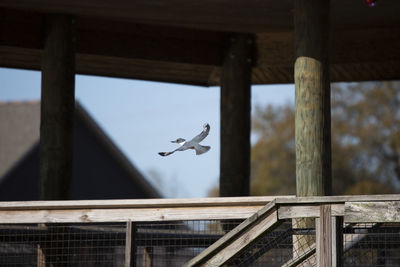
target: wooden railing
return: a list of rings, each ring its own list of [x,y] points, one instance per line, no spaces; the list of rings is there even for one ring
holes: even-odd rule
[[[147,222],[245,219],[244,221],[187,263],[186,266],[218,266],[223,265],[261,236],[272,230],[284,220],[300,218],[316,218],[316,242],[284,264],[284,266],[297,266],[314,256],[318,266],[341,266],[343,251],[350,248],[351,244],[347,243],[348,248],[344,247],[342,228],[344,223],[375,223],[370,227],[375,227],[378,223],[395,222],[400,222],[400,195],[366,195],[362,196],[343,196],[305,197],[297,198],[293,196],[265,197],[213,198],[191,199],[160,199],[138,200],[40,201],[18,202],[0,202],[0,224],[36,224],[59,223],[126,222],[127,228],[126,252],[127,256],[135,240],[130,239],[133,222]],[[361,240],[366,236],[361,233],[353,241]],[[127,266],[132,266],[130,257],[126,257]]]

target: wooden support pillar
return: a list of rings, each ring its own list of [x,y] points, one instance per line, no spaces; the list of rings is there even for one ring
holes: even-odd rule
[[[294,69],[295,91],[295,132],[296,154],[296,196],[314,196],[331,194],[331,133],[329,55],[329,20],[330,13],[329,8],[330,0],[294,0],[295,51],[295,65]],[[305,250],[316,240],[311,236],[298,236],[293,239],[294,250],[300,251]],[[315,219],[295,219],[294,223],[300,228],[313,228],[315,224]]]
[[[250,34],[232,34],[229,39],[227,45],[222,68],[221,83],[221,92],[220,113],[221,117],[220,130],[220,142],[221,146],[220,157],[220,197],[239,196],[248,196],[250,192],[250,147],[251,111],[251,74],[253,38]]]
[[[73,136],[73,127],[75,98],[74,95],[75,71],[75,39],[73,27],[74,22],[72,16],[62,15],[51,15],[46,18],[44,30],[45,35],[43,52],[42,57],[42,85],[41,108],[40,143],[40,196],[41,200],[51,200],[68,199],[70,196],[70,190],[72,178]]]
[[[296,59],[294,71],[295,79],[295,131],[296,153],[296,174],[297,196],[331,195],[331,123],[329,61],[329,0],[295,0],[295,55]]]

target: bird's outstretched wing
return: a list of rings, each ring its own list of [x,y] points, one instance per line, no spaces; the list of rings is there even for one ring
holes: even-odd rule
[[[177,151],[182,151],[187,149],[187,147],[185,146],[180,146],[180,147],[170,152],[159,152],[158,154],[162,156],[167,156],[172,154]]]
[[[210,126],[207,122],[203,127],[204,127],[202,132],[198,135],[194,137],[191,141],[192,143],[192,141],[198,143],[205,139],[207,136],[210,130]]]

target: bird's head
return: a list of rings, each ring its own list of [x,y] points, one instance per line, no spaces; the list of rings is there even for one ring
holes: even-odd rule
[[[181,138],[179,138],[173,141],[170,142],[175,143],[177,143],[181,145],[183,145],[183,144],[185,141],[185,139]]]

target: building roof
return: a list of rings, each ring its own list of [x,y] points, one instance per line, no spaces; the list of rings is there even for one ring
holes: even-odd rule
[[[39,137],[40,115],[40,103],[36,101],[34,102],[0,102],[0,151],[0,180],[9,170],[15,166],[18,162],[32,147],[38,143]]]
[[[167,0],[137,0],[133,1],[117,0],[54,1],[48,0],[16,1],[12,0],[1,0],[0,5],[0,66],[33,69],[40,69],[44,14],[62,13],[74,15],[76,19],[77,52],[76,61],[77,73],[211,86],[219,84],[222,61],[226,39],[232,31],[255,34],[255,51],[252,78],[253,84],[293,83],[294,45],[293,0],[219,0],[197,1]],[[400,78],[400,17],[398,13],[400,9],[400,0],[378,0],[376,7],[370,8],[361,0],[331,0],[331,81],[391,80]]]
[[[40,101],[33,101],[31,102],[0,102],[0,131],[0,184],[3,177],[15,167],[16,167],[25,155],[30,153],[32,149],[38,146],[40,135]],[[123,169],[128,173],[130,178],[133,179],[145,196],[153,198],[161,197],[161,195],[146,179],[136,167],[132,164],[81,105],[77,101],[75,112],[75,116],[91,133],[92,138],[96,138],[102,147],[118,164]]]

